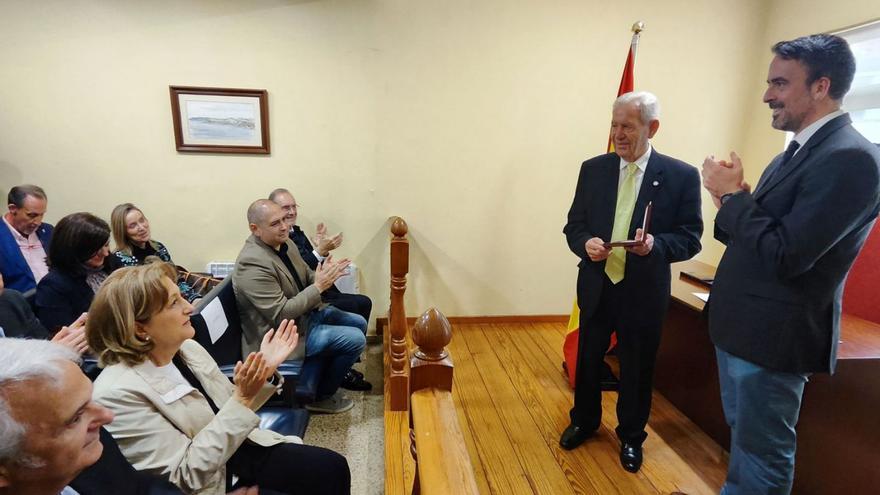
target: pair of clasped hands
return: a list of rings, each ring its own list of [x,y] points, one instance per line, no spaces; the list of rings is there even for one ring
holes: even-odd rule
[[[751,192],[751,187],[748,183],[744,181],[744,175],[742,163],[740,157],[734,152],[730,152],[730,162],[723,160],[716,160],[714,155],[707,156],[703,163],[702,169],[703,185],[706,190],[710,193],[714,205],[719,209],[721,205],[721,198],[726,194],[735,193],[740,191]]]
[[[315,250],[325,259],[315,268],[315,278],[314,283],[322,293],[329,288],[340,278],[349,273],[349,266],[352,260],[345,258],[337,261],[333,260],[329,253],[341,245],[342,241],[342,232],[332,236],[328,234],[325,224],[322,222],[316,226],[316,234],[312,242],[316,246]]]

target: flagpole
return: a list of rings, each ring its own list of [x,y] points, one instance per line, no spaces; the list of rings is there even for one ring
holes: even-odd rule
[[[636,55],[640,38],[640,34],[645,28],[645,23],[641,21],[638,21],[633,24],[631,29],[633,33],[631,44],[634,62]]]

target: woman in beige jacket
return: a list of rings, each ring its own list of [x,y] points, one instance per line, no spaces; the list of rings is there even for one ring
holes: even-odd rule
[[[193,340],[194,331],[188,320],[193,307],[180,296],[172,266],[162,263],[118,269],[105,281],[90,309],[86,332],[89,344],[105,368],[95,382],[94,399],[114,412],[116,418],[107,427],[135,469],[165,476],[187,493],[224,494],[234,474],[239,480],[236,486],[255,485],[282,493],[348,494],[351,475],[344,457],[326,449],[302,445],[299,438],[259,429],[259,417],[254,413],[282,384],[275,370],[296,345],[297,335],[294,321],[283,321],[277,332],[270,331],[263,340],[259,352],[254,352],[236,366],[233,385],[220,371],[206,350]]]

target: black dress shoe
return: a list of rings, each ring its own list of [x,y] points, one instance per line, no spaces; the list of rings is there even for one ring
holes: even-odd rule
[[[585,428],[573,425],[569,425],[561,435],[559,443],[561,447],[567,450],[571,450],[577,447],[583,443],[596,432],[593,430],[588,430]]]
[[[621,446],[620,459],[621,464],[625,470],[631,473],[635,473],[638,472],[642,464],[643,459],[642,446],[638,444],[626,442],[623,442]]]
[[[345,376],[340,386],[345,389],[355,391],[367,391],[372,389],[372,384],[361,377],[359,377],[355,374],[355,370],[349,370]]]

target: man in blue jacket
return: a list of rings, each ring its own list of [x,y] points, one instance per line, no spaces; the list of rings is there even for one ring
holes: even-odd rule
[[[12,188],[8,195],[8,211],[3,217],[4,226],[0,226],[0,271],[6,283],[6,287],[24,292],[35,288],[40,279],[48,273],[46,257],[53,229],[52,225],[42,222],[47,206],[47,196],[41,187],[33,185],[20,185]]]

